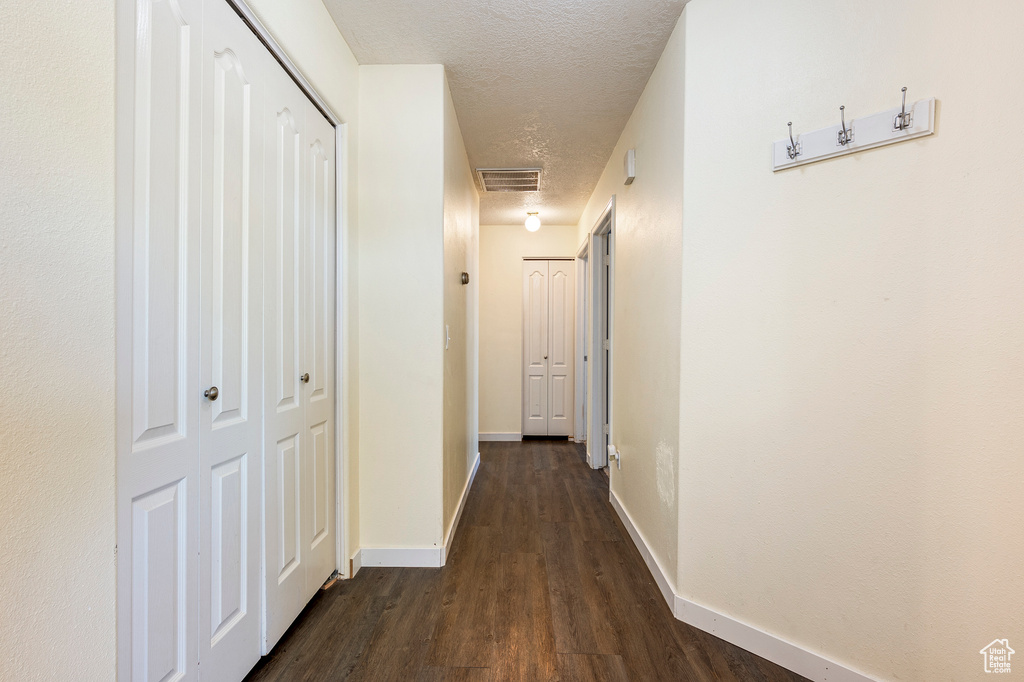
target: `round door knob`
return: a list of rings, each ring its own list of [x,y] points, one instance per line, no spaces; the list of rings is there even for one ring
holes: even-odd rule
[[[548,357],[546,354],[544,357],[545,361],[546,359],[547,361]]]
[[[216,401],[219,395],[218,387],[214,386],[204,391],[204,396],[211,401]]]
[[[304,383],[309,383],[310,377],[309,373],[304,373],[304,374],[300,376],[300,380]]]

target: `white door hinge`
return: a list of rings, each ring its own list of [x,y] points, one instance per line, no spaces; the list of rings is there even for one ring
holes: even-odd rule
[[[606,338],[603,342],[603,349],[607,351],[608,350],[610,350],[610,340]]]
[[[610,434],[610,424],[604,424],[603,428],[603,432],[606,436]]]
[[[610,266],[610,255],[604,255],[603,258],[603,264],[606,266]]]

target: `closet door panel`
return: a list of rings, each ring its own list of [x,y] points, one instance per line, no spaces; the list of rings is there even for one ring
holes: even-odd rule
[[[241,680],[259,659],[261,623],[259,579],[260,563],[263,313],[262,292],[263,75],[270,61],[262,45],[224,1],[208,0],[205,7],[204,64],[204,139],[201,362],[201,385],[210,392],[202,411],[199,455],[201,479],[201,526],[199,634],[200,680]]]
[[[574,378],[574,262],[569,260],[549,261],[549,334],[548,343],[549,353],[548,436],[573,436],[574,408],[573,382]]]
[[[331,339],[328,318],[333,318],[333,310],[328,310],[328,304],[333,298],[329,285],[329,274],[333,267],[333,250],[327,249],[331,230],[329,219],[333,212],[334,178],[331,171],[333,152],[333,130],[324,120],[320,130],[316,130],[316,117],[321,116],[314,109],[309,128],[312,140],[307,150],[308,191],[307,252],[309,296],[307,310],[307,361],[305,369],[309,371],[308,399],[313,403],[328,400],[331,394],[328,385],[329,346]],[[330,134],[330,139],[322,139]]]
[[[306,111],[307,144],[305,148],[306,230],[304,243],[305,257],[305,362],[303,372],[309,374],[309,381],[303,388],[306,403],[307,481],[306,496],[308,525],[305,540],[308,553],[306,596],[307,601],[333,572],[337,565],[335,520],[336,502],[334,442],[335,388],[334,382],[335,346],[335,221],[336,209],[335,130],[312,105],[307,102]]]
[[[265,273],[264,321],[265,325],[265,489],[265,628],[262,649],[267,654],[305,605],[305,532],[304,481],[307,476],[303,462],[308,448],[304,425],[304,385],[301,378],[305,351],[304,268],[304,157],[305,140],[304,95],[279,68],[267,73],[266,130],[267,141],[264,194],[266,220],[264,269]]]
[[[228,48],[213,55],[213,126],[209,144],[213,159],[210,221],[204,226],[210,233],[204,257],[208,259],[210,275],[203,288],[204,299],[212,306],[207,350],[212,364],[211,383],[219,387],[220,399],[210,402],[215,429],[248,418],[247,389],[250,378],[247,364],[250,320],[247,315],[247,303],[251,295],[248,279],[248,246],[251,229],[252,170],[250,157],[255,143],[252,127],[252,84],[246,80],[242,64],[234,52]]]
[[[549,322],[548,309],[548,261],[524,261],[523,280],[524,291],[523,298],[523,416],[522,421],[523,435],[548,435],[547,417],[548,407],[548,326]]]
[[[276,410],[281,413],[300,408],[300,365],[302,346],[302,292],[300,273],[302,269],[301,234],[302,209],[301,162],[302,135],[293,110],[285,106],[274,114],[271,142],[273,146],[268,155],[268,222],[270,226],[267,243],[268,272],[274,279],[268,294],[274,295],[268,332],[274,335],[273,353],[267,370],[276,392]]]
[[[195,0],[140,0],[134,4],[134,52],[131,57],[131,99],[130,224],[118,237],[132,244],[119,278],[130,292],[119,306],[118,343],[127,349],[118,369],[127,376],[118,386],[119,420],[126,416],[118,435],[118,676],[127,680],[195,680],[198,657],[197,645],[199,468],[196,456],[199,440],[199,265],[202,5]]]
[[[133,502],[131,510],[133,591],[132,596],[132,625],[135,635],[132,639],[131,656],[131,680],[189,679],[189,655],[193,648],[194,621],[189,618],[195,612],[188,603],[189,589],[189,538],[187,485],[184,479],[175,483],[141,496]]]

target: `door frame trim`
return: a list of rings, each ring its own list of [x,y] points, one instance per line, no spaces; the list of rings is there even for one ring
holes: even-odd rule
[[[230,7],[237,13],[285,70],[303,92],[320,111],[331,124],[336,127],[343,124],[342,120],[319,95],[300,70],[291,60],[285,51],[248,5],[246,0],[225,0]],[[203,0],[208,2],[213,0]]]
[[[591,266],[589,289],[591,295],[588,303],[590,314],[591,340],[588,355],[593,361],[589,362],[590,380],[589,384],[590,396],[588,422],[587,454],[588,462],[593,468],[602,468],[608,464],[603,427],[606,414],[609,427],[607,442],[611,443],[613,436],[613,413],[614,321],[615,288],[614,284],[615,262],[615,214],[616,196],[612,195],[608,203],[599,216],[589,234],[589,250],[591,254],[603,253],[604,240],[608,240],[609,263],[608,292],[603,291],[599,269]],[[609,350],[606,368],[596,348],[599,342],[601,318],[597,313],[605,304],[607,296]],[[607,405],[601,391],[594,390],[604,381],[606,373],[608,386]]]
[[[575,297],[576,301],[575,340],[576,351],[575,356],[574,400],[575,406],[574,441],[578,443],[587,441],[585,410],[585,399],[587,362],[583,359],[590,356],[587,353],[587,298],[585,294],[589,291],[587,276],[590,265],[589,234],[576,253],[576,285]]]

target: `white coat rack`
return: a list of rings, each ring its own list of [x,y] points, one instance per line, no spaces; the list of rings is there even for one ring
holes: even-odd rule
[[[791,121],[789,125],[789,137],[772,143],[772,167],[775,172],[836,157],[934,134],[935,98],[920,100],[908,106],[906,102],[906,88],[903,88],[903,103],[900,107],[863,117],[846,120],[845,106],[840,107],[840,125],[821,129],[811,132],[794,135]]]

